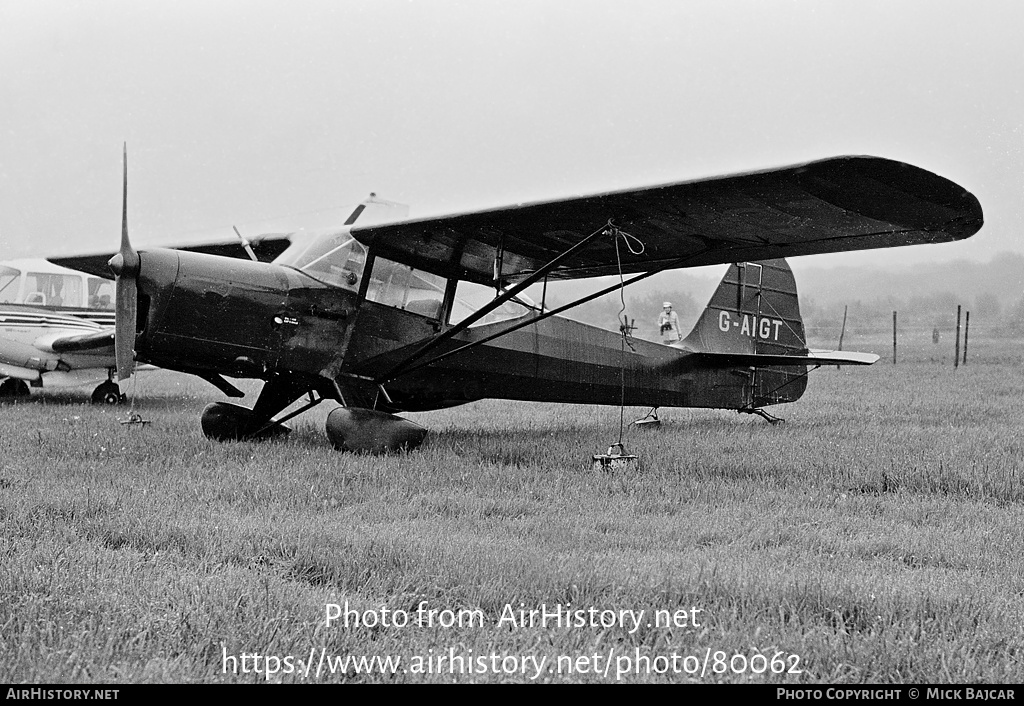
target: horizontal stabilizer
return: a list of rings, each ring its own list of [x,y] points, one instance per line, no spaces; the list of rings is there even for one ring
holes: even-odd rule
[[[879,360],[879,356],[875,354],[858,352],[846,351],[811,350],[807,353],[810,357],[815,359],[815,364],[830,364],[840,365],[844,364],[855,365],[871,365]]]
[[[874,354],[842,351],[820,351],[816,350],[801,354],[766,354],[702,352],[693,353],[682,359],[684,367],[719,368],[748,367],[771,367],[821,365],[870,365],[878,360],[879,356]]]

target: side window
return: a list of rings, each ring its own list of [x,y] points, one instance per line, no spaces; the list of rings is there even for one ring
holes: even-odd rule
[[[19,285],[21,273],[19,270],[6,266],[0,265],[0,303],[15,303],[19,293]]]
[[[439,318],[442,309],[446,284],[445,278],[382,258],[376,258],[373,263],[366,294],[368,300],[432,318]]]
[[[40,273],[29,272],[26,278],[25,290],[23,301],[28,304],[38,304],[56,307],[83,307],[82,281],[80,276],[71,275]]]
[[[89,292],[88,307],[94,309],[106,309],[113,310],[115,307],[114,286],[114,282],[101,278],[91,277],[87,279]]]
[[[495,298],[494,288],[459,280],[456,290],[455,299],[452,309],[449,322],[454,325],[460,322]],[[522,317],[531,312],[532,303],[521,294],[514,299],[506,302],[469,327],[474,327]]]

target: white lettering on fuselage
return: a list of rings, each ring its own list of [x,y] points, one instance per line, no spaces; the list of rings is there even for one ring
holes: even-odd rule
[[[738,328],[741,335],[767,340],[778,341],[780,329],[784,322],[781,320],[747,314],[736,314],[735,320],[729,311],[720,311],[719,318],[719,327],[721,331],[726,332]]]

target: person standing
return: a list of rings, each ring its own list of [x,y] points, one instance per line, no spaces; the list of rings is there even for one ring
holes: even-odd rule
[[[678,315],[673,311],[671,302],[666,301],[663,305],[663,309],[658,318],[658,325],[663,343],[670,344],[681,340],[681,336]]]

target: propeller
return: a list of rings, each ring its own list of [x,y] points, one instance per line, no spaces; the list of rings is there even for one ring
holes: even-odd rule
[[[127,221],[127,152],[125,143],[124,150],[124,175],[123,198],[122,229],[120,251],[111,258],[108,265],[115,275],[116,288],[115,358],[119,382],[130,378],[133,372],[137,311],[137,280],[140,269],[140,260],[138,252],[133,249],[129,241]]]

